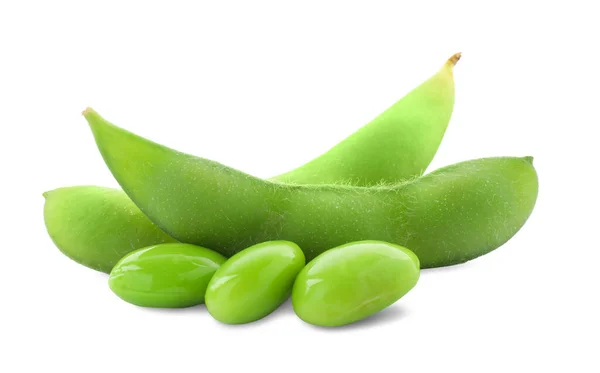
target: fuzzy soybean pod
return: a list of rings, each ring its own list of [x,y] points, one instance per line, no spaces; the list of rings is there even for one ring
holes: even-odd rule
[[[492,251],[510,239],[523,225],[532,211],[537,197],[538,186],[537,177],[531,158],[502,157],[477,159],[445,167],[417,179],[389,186],[361,187],[334,185],[291,185],[262,180],[213,161],[172,150],[110,124],[90,108],[84,112],[105,162],[123,189],[145,214],[167,233],[181,241],[211,248],[229,256],[255,243],[273,240],[286,240],[299,244],[308,261],[328,249],[348,242],[366,240],[380,240],[410,248],[419,258],[422,268],[445,266],[464,262]]]
[[[47,231],[53,241],[60,251],[73,260],[85,266],[102,272],[109,273],[117,262],[124,256],[133,251],[153,244],[178,242],[165,233],[147,218],[123,191],[115,189],[95,186],[76,186],[56,189],[45,193],[44,218]]]
[[[451,117],[454,104],[454,85],[453,68],[461,56],[459,52],[446,61],[440,70],[367,124],[322,155],[304,165],[271,179],[294,184],[341,184],[363,186],[391,183],[420,176],[432,160],[441,142]],[[87,266],[108,272],[120,257],[133,249],[140,248],[137,242],[142,242],[147,245],[168,242],[170,238],[158,233],[156,241],[150,242],[148,233],[161,231],[147,220],[141,230],[137,224],[141,219],[130,219],[120,213],[135,208],[124,192],[114,190],[104,193],[87,193],[87,198],[80,198],[76,190],[66,191],[52,201],[54,211],[66,210],[63,214],[55,213],[52,226],[65,226],[71,224],[72,215],[85,211],[85,222],[96,221],[97,235],[80,234],[80,224],[75,224],[72,232],[63,231],[59,246],[65,253]],[[117,235],[110,232],[114,227],[109,221],[118,222]],[[101,223],[107,216],[114,216],[106,223]],[[100,187],[81,187],[89,189],[106,190]],[[99,257],[110,257],[116,253],[112,259],[105,261]],[[78,207],[73,210],[72,198]],[[111,241],[112,245],[102,245]]]
[[[453,68],[462,55],[458,53],[448,59],[438,72],[394,104],[370,122],[317,158],[293,170],[273,178],[279,181],[298,184],[337,184],[342,183],[359,186],[368,186],[386,183],[392,183],[422,175],[432,160],[439,147],[450,120],[454,105],[454,85]]]

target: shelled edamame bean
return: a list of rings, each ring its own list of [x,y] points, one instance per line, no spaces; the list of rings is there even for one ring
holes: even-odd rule
[[[209,312],[215,319],[228,324],[240,324],[259,320],[272,312],[284,302],[290,295],[295,278],[305,264],[305,258],[301,249],[295,243],[284,241],[271,241],[261,243],[245,249],[233,256],[219,268],[211,280],[206,293],[206,305]]]
[[[328,250],[311,261],[299,274],[294,284],[292,299],[295,312],[303,321],[320,326],[339,326],[356,322],[382,310],[397,301],[415,286],[419,278],[419,260],[413,252],[403,247],[380,241],[361,241],[350,243]]]
[[[164,308],[177,308],[193,306],[204,302],[206,289],[213,275],[226,260],[221,254],[205,248],[188,244],[178,243],[170,243],[152,246],[134,251],[122,258],[111,271],[109,279],[109,285],[112,291],[122,299],[137,306]]]

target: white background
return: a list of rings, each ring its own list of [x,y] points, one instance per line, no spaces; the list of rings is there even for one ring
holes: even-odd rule
[[[161,5],[125,2],[4,1],[0,3],[0,113],[2,264],[1,269],[0,372],[48,371],[75,372],[292,371],[521,372],[545,371],[598,372],[599,321],[598,294],[600,257],[597,178],[598,168],[599,87],[598,20],[593,1],[515,2],[418,1],[414,6],[366,1],[361,6],[329,2],[268,3],[254,0],[245,3],[221,2],[214,6],[166,1]],[[388,310],[356,325],[335,329],[314,328],[298,319],[288,304],[264,320],[244,326],[225,326],[211,319],[203,307],[168,311],[137,308],[120,300],[108,289],[106,276],[73,263],[55,248],[44,229],[42,192],[62,186],[84,184],[117,185],[104,165],[81,112],[88,105],[116,124],[177,149],[222,162],[264,178],[293,168],[316,156],[364,124],[432,74],[458,50],[464,54],[455,71],[457,103],[447,135],[430,169],[467,159],[497,155],[534,156],[541,183],[537,207],[524,228],[507,245],[488,255],[461,266],[424,271],[417,287]]]

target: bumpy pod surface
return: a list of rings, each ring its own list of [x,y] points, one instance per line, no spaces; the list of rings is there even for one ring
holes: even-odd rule
[[[73,260],[85,266],[102,272],[109,273],[117,262],[125,255],[133,251],[150,245],[178,241],[165,233],[147,218],[123,191],[115,189],[95,186],[77,186],[56,189],[45,193],[44,219],[48,233],[60,251]]]
[[[435,267],[460,263],[490,252],[506,242],[523,226],[535,204],[538,188],[537,177],[531,158],[502,157],[477,159],[448,166],[417,179],[389,186],[363,187],[332,185],[291,185],[265,181],[212,161],[172,150],[110,124],[90,108],[84,112],[105,162],[123,189],[148,217],[166,232],[181,241],[215,249],[228,256],[256,243],[272,240],[287,240],[299,244],[309,261],[325,250],[353,241],[368,240],[386,241],[409,248],[420,258],[422,268]]]

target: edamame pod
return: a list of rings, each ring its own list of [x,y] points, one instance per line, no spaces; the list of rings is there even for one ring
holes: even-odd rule
[[[336,145],[327,152],[298,168],[273,178],[279,181],[298,184],[333,184],[342,183],[360,186],[367,186],[385,183],[390,183],[412,178],[423,174],[437,152],[451,117],[454,104],[454,91],[453,68],[460,58],[461,54],[457,53],[450,58],[437,73],[405,96],[369,123]]]
[[[210,282],[206,291],[206,306],[209,312],[215,319],[228,324],[239,324],[252,322],[267,316],[283,303],[290,295],[296,277],[305,264],[305,257],[300,248],[294,243],[285,241],[270,241],[258,244],[243,250],[233,256],[217,270]]]
[[[370,185],[395,182],[421,175],[432,160],[441,142],[452,113],[454,101],[453,67],[461,57],[459,52],[450,58],[437,73],[405,96],[372,121],[319,157],[296,169],[273,178],[273,180],[298,184],[323,184]],[[132,203],[126,199],[125,193],[114,190],[102,195],[91,193],[84,199],[77,198],[77,210],[86,211],[86,220],[101,222],[107,215],[121,216],[119,211],[131,208]],[[119,237],[104,237],[99,233],[111,228],[110,223],[108,227],[99,226],[97,235],[81,235],[77,238],[64,240],[63,251],[78,253],[82,264],[95,262],[98,256],[113,254],[103,253],[104,247],[93,241],[119,241]],[[169,242],[161,235],[157,241],[151,242],[142,238],[151,225],[140,231],[140,238],[136,235],[124,239],[122,243],[115,242],[115,246],[108,249],[123,254],[129,252],[130,242],[140,240],[148,245]],[[59,199],[54,199],[54,210],[64,209],[72,212],[73,205],[66,194]],[[127,226],[129,219],[120,219],[118,231],[136,232],[136,226]],[[72,213],[55,214],[54,225],[64,225],[69,222],[58,219],[69,219]],[[100,264],[102,271],[108,272],[120,257],[115,257],[106,263]],[[75,230],[64,235],[72,237],[79,231]],[[77,241],[77,249],[69,245],[73,240]],[[106,206],[102,209],[97,209],[98,202]],[[152,227],[151,231],[159,230]],[[122,207],[119,201],[123,201]]]
[[[147,218],[122,190],[93,186],[77,186],[56,189],[45,193],[44,219],[47,230],[54,243],[66,256],[83,265],[96,270],[108,273],[121,258],[132,251],[151,245],[161,243],[178,242],[165,233]]]
[[[121,259],[110,272],[109,285],[112,291],[123,300],[136,305],[145,307],[168,308],[178,308],[194,306],[204,302],[206,289],[212,277],[217,270],[227,259],[215,251],[194,245],[179,243],[168,243],[143,248],[130,253]]]
[[[339,326],[356,322],[382,310],[397,301],[415,286],[419,278],[419,260],[413,252],[403,247],[380,241],[361,241],[346,244],[326,251],[310,262],[298,275],[293,288],[292,301],[295,313],[304,321],[318,326]]]
[[[388,186],[360,187],[337,185],[290,185],[262,180],[215,162],[172,150],[110,124],[90,108],[84,112],[105,162],[121,186],[146,215],[167,233],[181,241],[216,249],[227,257],[255,243],[272,240],[287,240],[299,244],[309,261],[325,250],[348,242],[364,240],[381,240],[410,248],[419,258],[422,268],[445,266],[464,262],[494,250],[513,236],[527,220],[535,204],[538,188],[537,175],[530,157],[520,158],[510,157],[484,158],[451,165],[414,180]]]

